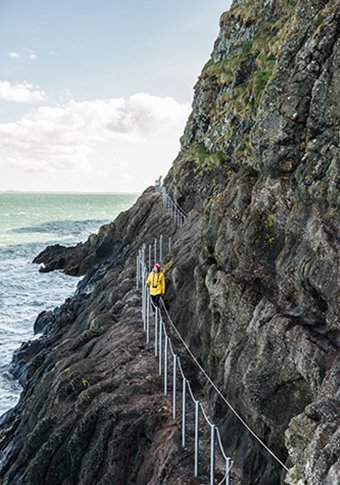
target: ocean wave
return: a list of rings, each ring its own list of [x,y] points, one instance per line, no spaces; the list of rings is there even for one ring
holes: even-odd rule
[[[97,232],[100,226],[112,220],[135,201],[135,196],[78,195],[42,194],[0,194],[0,414],[16,404],[21,390],[20,386],[7,374],[14,350],[20,347],[21,342],[34,338],[33,325],[38,314],[43,310],[52,310],[75,292],[80,279],[65,275],[61,270],[50,273],[39,273],[37,265],[32,265],[32,260],[48,245],[59,243],[67,246],[76,244],[87,239],[90,233]]]
[[[54,233],[58,235],[58,236],[71,234],[72,235],[77,235],[82,233],[90,227],[99,226],[107,222],[108,221],[103,220],[91,219],[86,220],[58,220],[46,222],[41,224],[16,228],[11,229],[11,233],[19,234],[28,233]]]

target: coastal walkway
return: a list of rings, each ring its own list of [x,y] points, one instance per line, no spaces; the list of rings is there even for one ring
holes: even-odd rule
[[[184,449],[188,449],[193,443],[193,474],[197,479],[200,475],[200,448],[202,440],[209,441],[209,468],[210,478],[209,485],[231,485],[231,472],[234,462],[224,447],[219,428],[210,417],[205,403],[196,397],[191,384],[184,371],[184,366],[177,350],[174,340],[179,343],[190,358],[191,362],[198,368],[206,381],[251,435],[278,463],[286,471],[290,471],[285,465],[248,425],[226,398],[201,365],[181,335],[171,318],[162,299],[160,308],[153,308],[146,283],[147,276],[155,262],[163,262],[163,254],[171,250],[172,240],[164,241],[162,235],[154,240],[154,245],[143,244],[136,257],[136,285],[142,296],[142,322],[147,344],[151,347],[158,362],[158,373],[163,382],[164,396],[171,394],[172,404],[172,416],[175,421],[178,417],[181,424],[181,444]],[[167,193],[165,187],[156,184],[156,191],[161,194],[164,208],[172,218],[178,229],[183,228],[188,216],[170,197]],[[193,413],[194,421],[193,426],[188,423],[188,414],[189,405],[193,406]],[[223,477],[217,477],[217,467],[219,472],[223,468]]]
[[[208,427],[210,436],[210,455],[209,459],[210,477],[210,485],[215,485],[216,459],[216,454],[220,453],[218,469],[222,469],[221,460],[224,464],[224,476],[217,484],[230,485],[231,471],[234,462],[226,453],[223,447],[220,432],[209,416],[202,402],[195,397],[190,381],[185,374],[181,360],[175,348],[171,334],[175,334],[186,347],[186,345],[172,321],[163,301],[161,298],[161,308],[154,308],[147,290],[146,280],[148,271],[145,255],[147,254],[144,245],[139,252],[137,259],[137,289],[141,289],[142,299],[142,315],[143,327],[146,337],[146,343],[152,346],[155,356],[158,360],[158,374],[163,380],[164,396],[172,395],[172,416],[175,421],[179,414],[181,425],[181,444],[183,448],[187,448],[189,434],[192,428],[187,421],[189,399],[194,408],[194,447],[193,473],[195,477],[199,477],[200,471],[200,442],[205,434],[202,430],[202,419]]]

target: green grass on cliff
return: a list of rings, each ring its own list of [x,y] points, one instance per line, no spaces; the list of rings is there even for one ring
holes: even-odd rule
[[[220,151],[213,153],[209,152],[206,148],[203,142],[193,142],[190,146],[185,152],[184,157],[185,160],[195,160],[200,168],[205,169],[211,169],[219,166],[223,163],[224,157],[223,153]]]
[[[215,77],[221,85],[231,85],[231,91],[238,89],[237,96],[242,95],[242,93],[238,88],[239,86],[248,87],[250,88],[246,94],[257,99],[265,87],[274,69],[276,60],[270,50],[262,52],[253,52],[253,43],[247,42],[241,51],[228,59],[215,62],[211,59],[205,66],[202,72],[201,79]],[[244,68],[251,57],[254,58],[252,73],[242,84],[233,84],[235,77],[235,70]],[[230,111],[235,107],[232,102],[233,98],[233,93],[231,92],[229,98],[231,102]]]
[[[278,1],[271,21],[261,20],[261,2],[243,2],[222,15],[221,22],[222,29],[236,20],[240,26],[247,27],[255,26],[254,36],[233,51],[229,57],[215,62],[211,58],[202,69],[201,80],[211,83],[213,77],[219,85],[230,87],[230,91],[225,99],[228,103],[227,112],[232,113],[239,112],[241,118],[254,118],[256,111],[247,109],[239,111],[240,105],[247,104],[247,97],[252,97],[254,107],[258,106],[262,94],[274,70],[277,57],[279,56],[281,46],[286,37],[291,34],[291,21],[294,15],[295,1],[288,3]],[[235,82],[235,76],[239,71],[246,77],[241,84]]]
[[[204,111],[209,119],[212,132],[208,134],[217,150],[221,148],[224,152],[230,143],[237,147],[237,158],[250,158],[252,154],[251,142],[246,141],[242,146],[238,140],[241,126],[251,126],[257,116],[258,109],[267,86],[275,71],[276,62],[280,54],[281,47],[289,36],[294,34],[296,26],[296,0],[287,3],[279,0],[273,6],[269,16],[264,1],[255,2],[245,1],[239,3],[221,17],[221,29],[225,31],[225,35],[237,40],[226,57],[215,62],[212,57],[204,67],[198,82],[198,88],[204,91]],[[206,152],[205,148],[196,146],[189,148],[188,156],[192,156],[194,151],[199,163],[212,163],[211,154]],[[249,39],[241,44],[237,42],[238,30],[242,31],[242,36]],[[243,132],[243,139],[248,136],[247,132]],[[245,30],[249,30],[249,36],[244,35]]]
[[[254,76],[253,77],[253,88],[252,90],[258,97],[265,88],[272,74],[272,71],[267,70],[263,70],[263,71],[256,72]]]

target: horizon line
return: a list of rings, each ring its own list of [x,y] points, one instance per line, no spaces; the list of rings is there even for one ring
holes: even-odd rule
[[[7,193],[15,193],[38,194],[67,194],[82,195],[80,194],[89,195],[137,195],[143,193],[141,192],[120,192],[116,191],[112,192],[86,191],[52,191],[30,190],[13,190],[10,189],[6,190],[0,190],[0,194]]]

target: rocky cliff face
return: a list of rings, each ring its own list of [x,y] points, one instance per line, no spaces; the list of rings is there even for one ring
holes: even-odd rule
[[[2,466],[0,474],[4,484],[71,484],[82,483],[190,484],[191,467],[188,456],[178,451],[176,431],[168,420],[167,404],[150,374],[153,364],[149,361],[139,329],[139,301],[134,289],[134,262],[138,247],[159,234],[172,237],[175,243],[166,258],[167,304],[171,315],[197,356],[234,407],[257,434],[290,469],[288,474],[251,435],[210,389],[206,389],[215,418],[223,432],[224,443],[234,458],[236,474],[243,484],[332,484],[340,481],[339,379],[339,160],[336,135],[339,92],[339,2],[315,0],[296,1],[238,0],[222,17],[219,37],[196,85],[193,109],[183,136],[181,151],[164,182],[170,194],[190,214],[182,229],[177,230],[161,206],[160,197],[151,190],[146,191],[136,205],[83,244],[72,249],[50,248],[36,259],[48,270],[63,268],[70,274],[85,274],[77,295],[53,312],[39,315],[35,330],[44,332],[40,340],[23,345],[14,357],[13,371],[25,387],[18,406],[3,417],[1,434]]]
[[[339,155],[337,141],[337,117],[340,95],[339,72],[339,2],[315,1],[264,1],[253,2],[237,1],[221,19],[221,30],[210,59],[203,69],[196,86],[193,109],[182,140],[182,149],[164,182],[177,203],[192,213],[190,223],[175,246],[172,257],[170,307],[181,329],[241,414],[265,441],[292,468],[286,479],[288,483],[333,483],[339,476],[339,423],[339,364],[337,360],[339,340]],[[232,415],[217,401],[214,410],[224,424],[227,442],[235,451],[247,483],[278,483],[281,472],[272,459],[240,427]],[[230,429],[244,436],[237,441]]]
[[[135,257],[142,242],[152,242],[160,223],[165,237],[173,235],[175,228],[170,217],[164,212],[158,195],[149,189],[130,210],[120,215],[111,225],[103,227],[96,238],[96,245],[85,252],[66,250],[63,257],[65,269],[78,266],[77,255],[82,254],[81,259],[91,257],[94,262],[100,255],[100,263],[93,265],[79,286],[77,295],[53,312],[44,312],[38,317],[35,327],[42,334],[38,339],[22,345],[13,358],[13,373],[19,378],[24,389],[18,405],[1,418],[1,453],[0,484],[105,484],[109,483],[122,484],[197,483],[189,480],[192,468],[191,457],[178,446],[180,429],[171,417],[171,401],[163,396],[163,388],[157,374],[158,368],[152,353],[146,347],[141,324],[141,308],[140,293],[136,291]],[[46,250],[41,257],[48,266],[62,250],[57,247]]]

